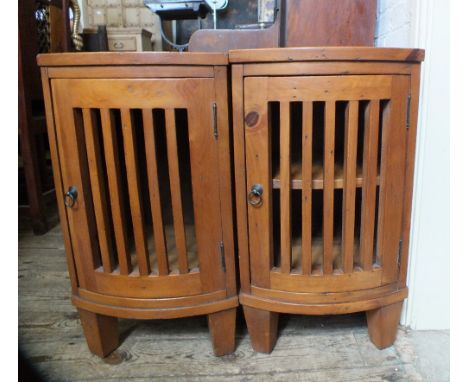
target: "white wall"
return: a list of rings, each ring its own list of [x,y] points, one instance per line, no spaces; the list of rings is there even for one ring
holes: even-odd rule
[[[379,0],[377,16],[376,46],[413,47],[426,49],[426,58],[423,64],[416,157],[415,179],[410,246],[410,257],[408,281],[409,296],[404,308],[401,323],[415,329],[449,329],[449,165],[449,9],[448,2],[435,0]]]

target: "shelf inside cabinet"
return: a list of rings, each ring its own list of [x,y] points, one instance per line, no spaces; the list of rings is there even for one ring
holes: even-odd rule
[[[291,189],[302,189],[302,166],[300,162],[293,162],[291,165]],[[312,189],[323,189],[324,177],[323,166],[320,162],[313,165],[312,174]],[[342,164],[335,163],[334,179],[334,189],[342,189],[344,185],[344,170]],[[363,181],[362,166],[358,165],[356,168],[356,187],[362,187]],[[280,188],[280,173],[279,168],[273,170],[273,188],[278,189]],[[377,180],[377,185],[379,185],[380,178],[378,175]]]

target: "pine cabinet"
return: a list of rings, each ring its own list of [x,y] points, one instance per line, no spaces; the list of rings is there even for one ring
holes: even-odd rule
[[[406,277],[419,87],[419,71],[424,52],[417,49],[350,48],[298,48],[230,51],[229,55],[232,66],[232,88],[237,225],[241,286],[240,298],[254,349],[270,353],[276,341],[278,313],[305,314],[341,314],[366,310],[370,338],[379,349],[389,346],[394,342],[403,300],[407,297]]]
[[[72,285],[72,301],[78,309],[86,338],[91,351],[101,356],[107,355],[118,346],[117,318],[145,319],[172,318],[196,315],[207,315],[215,354],[220,355],[234,351],[235,312],[238,301],[236,288],[230,175],[231,171],[228,114],[227,56],[222,54],[136,53],[104,53],[82,54],[39,55],[47,112],[47,120],[59,209]]]
[[[39,56],[56,189],[72,287],[72,301],[77,307],[90,350],[104,357],[118,346],[117,318],[146,319],[207,315],[216,356],[234,351],[235,313],[239,301],[242,305],[253,347],[256,351],[270,352],[276,344],[278,313],[325,315],[366,311],[370,340],[380,349],[391,345],[395,340],[402,304],[408,293],[406,285],[420,70],[425,51],[414,49],[333,47],[235,50],[228,54],[194,53],[102,53],[51,54]],[[237,251],[241,286],[237,291],[235,247]],[[235,237],[233,221],[238,223]]]

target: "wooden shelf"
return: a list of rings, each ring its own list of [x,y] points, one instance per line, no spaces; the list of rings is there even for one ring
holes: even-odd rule
[[[291,166],[291,189],[302,189],[302,166],[300,162],[294,162]],[[313,165],[312,185],[312,189],[323,189],[323,166],[319,163]],[[340,164],[335,164],[335,172],[334,189],[342,189],[344,185],[344,177],[343,166]],[[356,172],[356,187],[362,187],[363,182],[362,167],[357,165]],[[280,177],[279,168],[274,170],[273,183],[273,189],[280,189]],[[380,178],[377,176],[377,185],[379,185]]]

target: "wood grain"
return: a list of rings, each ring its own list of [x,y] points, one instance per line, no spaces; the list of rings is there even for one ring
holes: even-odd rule
[[[323,258],[322,267],[324,275],[333,273],[333,231],[334,209],[334,174],[335,152],[335,102],[328,101],[325,106],[325,128],[324,151],[324,169],[323,214]]]
[[[105,272],[112,272],[114,268],[114,251],[112,239],[112,233],[110,225],[109,213],[108,211],[109,207],[105,182],[105,178],[103,176],[104,166],[102,162],[102,155],[99,141],[98,132],[99,127],[97,121],[96,113],[92,113],[90,109],[83,109],[84,128],[87,154],[94,208],[98,233],[98,237],[103,267]]]
[[[103,140],[106,166],[107,170],[109,191],[113,224],[119,265],[119,272],[124,275],[128,275],[132,271],[132,267],[131,263],[126,225],[126,221],[124,213],[124,203],[122,191],[122,183],[119,157],[117,149],[117,135],[115,117],[109,109],[101,109],[101,117]]]
[[[136,251],[139,273],[142,275],[147,275],[151,272],[149,260],[145,230],[144,226],[141,195],[140,176],[139,165],[137,161],[137,149],[135,134],[135,129],[131,114],[129,109],[122,109],[121,112],[125,159],[127,177],[127,181],[129,193],[129,201],[131,213]]]
[[[399,279],[400,281],[400,287],[406,287],[406,282],[408,267],[410,232],[414,175],[415,161],[415,156],[417,131],[419,100],[420,78],[421,65],[413,65],[410,87],[410,91],[411,101],[409,105],[410,109],[410,116],[406,139],[407,143],[406,165],[405,186],[405,191],[403,211],[402,236],[402,242]]]
[[[143,124],[146,156],[147,168],[147,174],[149,189],[154,237],[158,269],[158,274],[163,276],[168,274],[169,270],[168,265],[166,242],[160,194],[160,190],[156,152],[155,134],[161,134],[161,126],[154,126],[153,109],[143,109]]]
[[[356,172],[358,128],[358,121],[359,103],[356,101],[350,101],[347,106],[345,122],[345,137],[344,144],[345,148],[344,157],[344,183],[342,217],[342,253],[343,261],[342,268],[345,273],[349,273],[353,271],[354,266],[353,257],[354,259],[355,216],[356,194]]]
[[[401,62],[419,62],[424,60],[424,50],[416,49],[386,48],[352,47],[306,47],[302,48],[280,48],[258,49],[230,50],[229,55],[229,59],[230,63],[243,63],[278,62],[313,61],[368,61]]]
[[[365,270],[371,270],[373,265],[374,243],[375,215],[377,186],[378,182],[377,164],[378,156],[379,134],[379,102],[374,100],[370,102],[366,109],[365,113],[364,130],[363,167],[362,203],[361,212],[360,250],[360,266]]]
[[[398,276],[398,259],[400,248],[401,232],[403,212],[405,166],[405,156],[400,154],[397,149],[406,151],[406,107],[409,90],[409,79],[405,76],[394,76],[392,87],[392,95],[390,108],[384,120],[382,139],[381,178],[379,205],[378,236],[377,246],[380,261],[384,270],[382,280],[384,284],[394,282]]]
[[[38,65],[50,67],[59,66],[84,66],[105,65],[109,66],[126,65],[187,65],[191,66],[196,65],[204,65],[208,66],[219,65],[227,65],[227,54],[221,53],[191,53],[165,52],[141,52],[133,53],[127,52],[123,53],[117,52],[90,52],[78,53],[59,53],[41,54],[37,56]]]
[[[250,192],[251,187],[256,184],[261,184],[263,188],[262,205],[258,207],[248,205],[249,240],[251,275],[251,284],[263,287],[269,287],[269,271],[273,264],[272,221],[272,209],[271,164],[271,156],[269,127],[268,106],[265,101],[267,85],[266,81],[259,80],[251,81],[245,80],[244,85],[244,111],[245,115],[252,111],[259,113],[259,119],[256,125],[249,127],[245,125],[245,148],[246,154],[247,188],[246,193]]]
[[[244,124],[244,106],[243,83],[243,66],[239,65],[232,65],[231,69],[232,97],[232,112],[233,134],[235,189],[237,241],[241,290],[247,293],[250,291],[250,257],[248,235],[249,234],[246,196],[248,191],[246,181],[246,166]]]
[[[55,128],[55,122],[54,117],[52,97],[49,77],[48,76],[48,68],[40,68],[46,113],[47,128],[48,134],[50,153],[52,163],[55,191],[57,200],[60,200],[64,194],[64,187],[62,181],[62,175],[60,169],[60,161],[57,143],[57,134]],[[78,281],[77,270],[74,258],[73,257],[73,251],[69,229],[66,217],[65,205],[59,202],[57,206],[60,222],[60,227],[62,232],[64,245],[66,248],[66,254],[68,269],[72,290],[74,292],[76,292],[78,287]]]
[[[172,208],[178,258],[178,268],[180,273],[183,274],[188,272],[188,265],[186,241],[181,191],[178,146],[176,131],[175,113],[175,109],[165,109],[166,127],[166,135],[168,151],[168,158],[170,181]]]
[[[287,0],[286,5],[284,23],[282,34],[281,46],[292,47],[317,46],[374,46],[374,40],[376,17],[376,0],[311,0],[306,1],[298,0]]]

